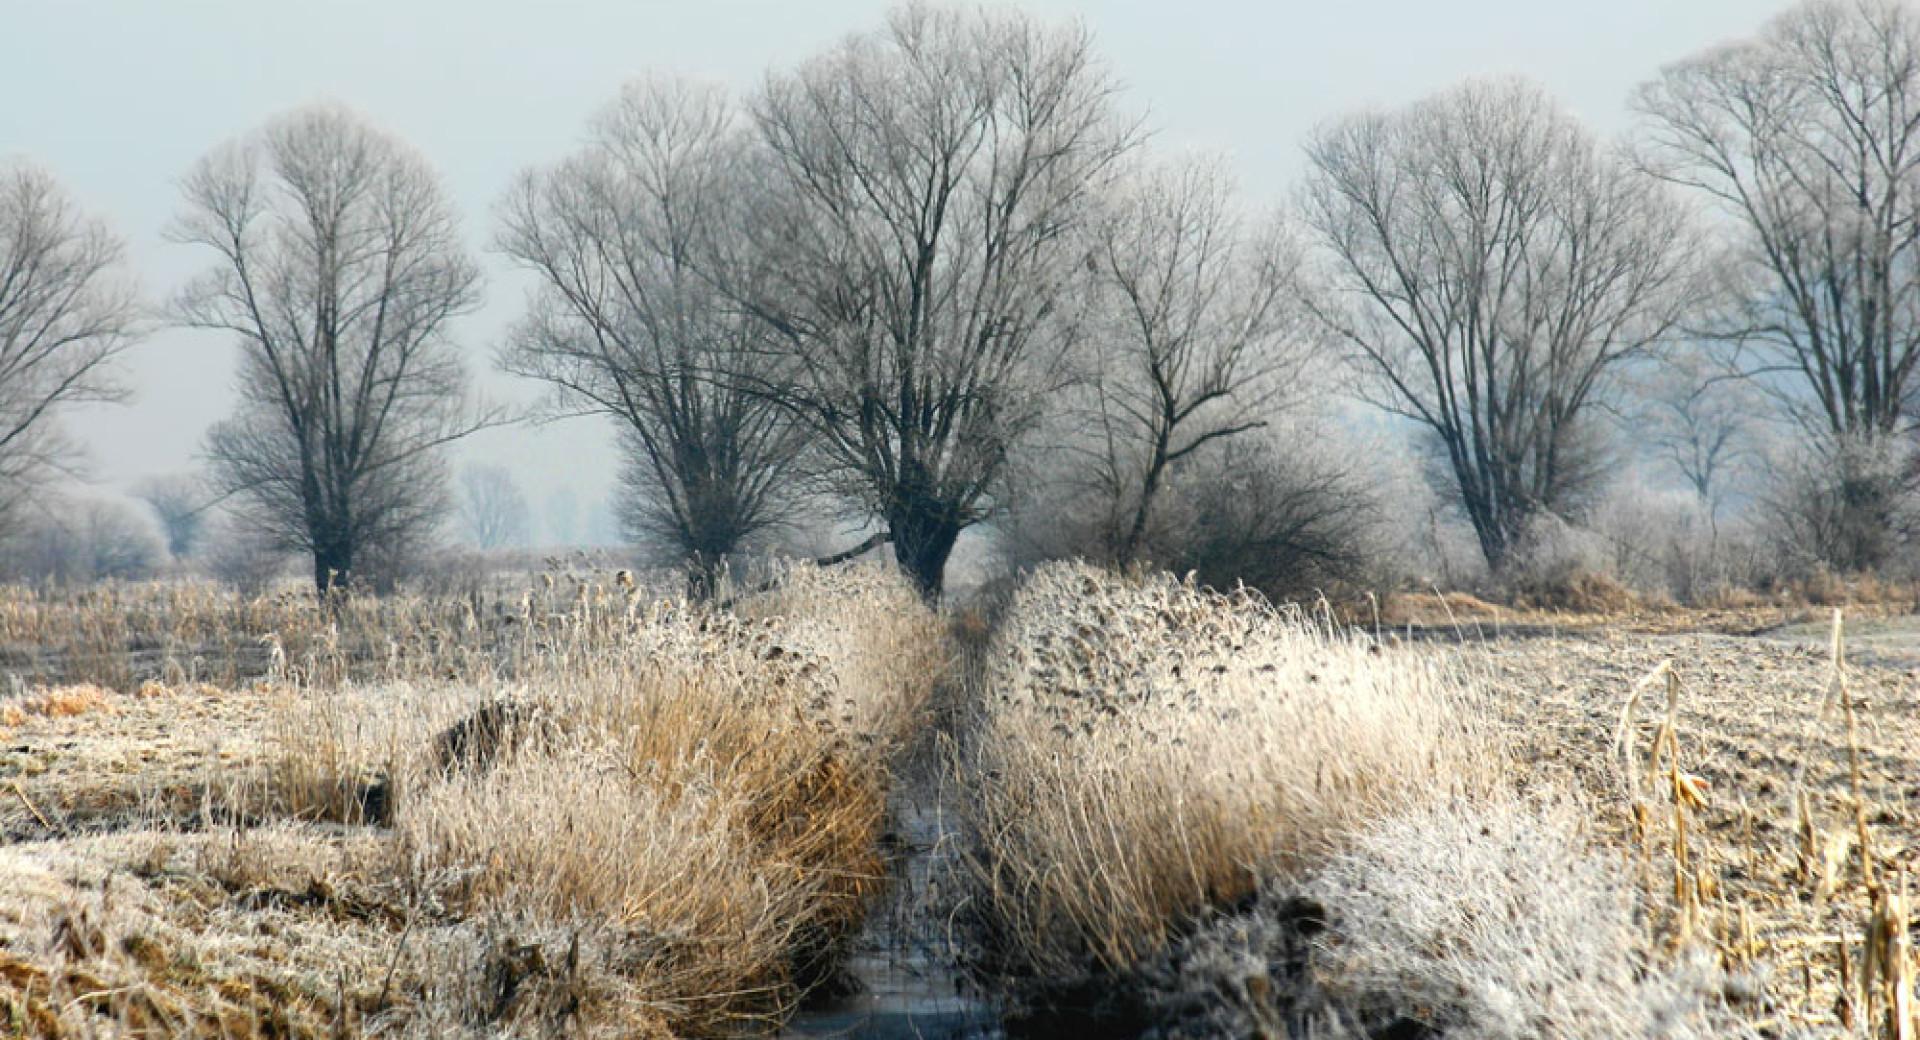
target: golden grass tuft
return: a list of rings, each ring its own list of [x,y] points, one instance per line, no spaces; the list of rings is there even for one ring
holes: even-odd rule
[[[890,757],[909,733],[947,656],[941,622],[890,572],[864,568],[831,575],[796,567],[779,575],[773,589],[723,610],[633,598],[609,617],[581,607],[580,626],[598,629],[595,638],[557,640],[504,682],[483,674],[455,684],[405,684],[385,689],[377,700],[350,686],[328,697],[290,699],[270,793],[287,811],[348,821],[368,816],[368,792],[381,784],[393,825],[396,867],[450,880],[437,897],[459,915],[514,916],[548,931],[590,921],[618,938],[628,994],[676,1035],[731,1035],[776,1022],[795,1000],[796,969],[856,927],[885,873],[879,855]]]
[[[981,913],[1004,969],[1047,981],[1124,973],[1206,912],[1244,901],[1264,878],[1304,869],[1326,854],[1354,824],[1435,792],[1477,790],[1491,780],[1500,759],[1462,709],[1462,694],[1436,660],[1384,650],[1364,638],[1339,634],[1249,597],[1220,595],[1160,577],[1131,580],[1077,565],[1041,569],[1015,596],[989,654],[987,699],[961,766],[976,840]]]
[[[113,712],[116,696],[113,692],[91,684],[81,684],[36,688],[25,695],[0,704],[0,724],[19,727],[31,716],[50,718],[70,718],[96,712]]]
[[[1633,612],[1646,605],[1643,597],[1613,577],[1583,569],[1572,569],[1521,582],[1513,593],[1513,605],[1521,609],[1589,615],[1619,615]]]

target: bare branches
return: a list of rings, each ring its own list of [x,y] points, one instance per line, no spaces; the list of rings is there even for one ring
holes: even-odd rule
[[[1920,365],[1920,20],[1910,5],[1892,0],[1816,0],[1783,13],[1750,41],[1713,50],[1665,69],[1636,99],[1646,118],[1639,161],[1656,175],[1694,189],[1714,203],[1732,228],[1734,246],[1725,269],[1727,305],[1702,330],[1728,344],[1731,358],[1819,440],[1829,464],[1841,471],[1895,475],[1881,457],[1913,423],[1916,365]],[[1898,488],[1870,489],[1848,477],[1848,500],[1830,504],[1859,518],[1834,521],[1838,530],[1862,533],[1856,545],[1833,542],[1840,566],[1873,566],[1892,548],[1876,518],[1891,508]]]
[[[1637,434],[1654,449],[1656,455],[1684,480],[1706,507],[1709,518],[1714,519],[1747,474],[1743,472],[1756,455],[1755,430],[1764,412],[1759,392],[1748,378],[1724,371],[1700,344],[1673,351],[1637,381],[1636,393],[1640,405],[1631,415]]]
[[[507,468],[497,464],[470,464],[464,468],[460,476],[458,515],[465,534],[478,549],[487,550],[526,543],[530,535],[530,511],[527,501]]]
[[[1298,386],[1308,358],[1306,314],[1299,302],[1299,252],[1276,217],[1254,225],[1240,214],[1231,175],[1217,162],[1190,161],[1149,168],[1123,187],[1096,235],[1098,357],[1094,380],[1105,455],[1100,462],[1117,515],[1109,548],[1117,559],[1130,559],[1139,551],[1156,498],[1171,470],[1204,448],[1266,426]]]
[[[899,560],[928,596],[938,596],[944,564],[960,531],[987,515],[1010,448],[1031,426],[1047,394],[1062,383],[1067,350],[1079,330],[1072,288],[1085,270],[1089,217],[1131,135],[1111,114],[1113,83],[1095,61],[1084,30],[1046,30],[1021,15],[913,6],[897,10],[882,33],[854,38],[790,74],[771,76],[753,110],[776,190],[768,192],[754,225],[766,272],[750,305],[788,339],[799,373],[781,397],[816,432],[845,492],[887,524]]]
[[[1778,18],[1750,42],[1711,51],[1669,68],[1641,90],[1636,103],[1647,117],[1640,162],[1658,176],[1698,189],[1724,213],[1736,235],[1728,288],[1733,303],[1709,329],[1744,350],[1744,365],[1758,373],[1782,373],[1762,381],[1783,393],[1792,412],[1814,431],[1834,437],[1882,436],[1905,426],[1920,348],[1920,40],[1920,23],[1909,6],[1887,0],[1807,3]]]
[[[124,247],[101,222],[84,217],[49,174],[27,165],[0,166],[0,531],[27,494],[70,453],[53,422],[60,410],[81,402],[116,401],[126,396],[113,371],[114,360],[143,332],[142,310],[130,281],[122,273]]]
[[[1373,401],[1424,426],[1436,437],[1489,564],[1499,565],[1532,516],[1575,504],[1592,475],[1583,421],[1619,363],[1653,349],[1672,333],[1697,289],[1686,254],[1685,213],[1662,192],[1602,152],[1580,125],[1530,84],[1484,81],[1459,87],[1403,110],[1352,117],[1322,130],[1307,147],[1311,169],[1303,201],[1307,219],[1325,248],[1329,288],[1316,310],[1369,376]]]
[[[196,547],[204,531],[209,512],[215,503],[200,476],[186,474],[154,475],[142,481],[134,490],[134,497],[146,503],[158,520],[167,542],[168,553],[176,560],[184,560]]]
[[[791,518],[805,435],[766,388],[784,385],[791,362],[774,348],[775,331],[720,290],[750,288],[749,275],[735,273],[751,191],[744,141],[726,96],[714,89],[680,81],[654,80],[631,85],[597,121],[588,147],[552,169],[526,175],[505,203],[501,247],[541,280],[527,314],[500,357],[503,368],[554,385],[557,406],[606,413],[621,425],[624,458],[622,522],[629,532],[710,567]]]
[[[348,580],[365,554],[395,551],[429,532],[446,510],[445,468],[437,449],[502,417],[468,413],[463,404],[467,375],[447,331],[451,320],[477,306],[479,273],[459,241],[458,221],[437,180],[418,155],[341,109],[302,109],[202,161],[185,181],[187,205],[171,229],[176,240],[209,247],[219,263],[180,292],[173,310],[183,324],[235,333],[241,345],[239,414],[211,431],[207,448],[221,493],[238,495],[283,546],[313,554],[316,584],[323,590]]]

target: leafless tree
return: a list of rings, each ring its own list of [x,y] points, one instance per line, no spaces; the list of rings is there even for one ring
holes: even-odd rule
[[[470,464],[461,472],[458,509],[461,526],[476,547],[486,550],[525,543],[529,535],[530,511],[526,500],[510,471],[499,464]]]
[[[322,592],[346,584],[367,557],[392,558],[432,532],[449,506],[442,447],[498,417],[472,412],[463,400],[467,377],[448,325],[477,304],[479,272],[459,240],[458,220],[437,179],[419,155],[345,110],[323,106],[299,111],[204,159],[185,180],[186,207],[171,230],[177,240],[211,248],[220,262],[181,291],[175,309],[180,322],[232,334],[240,344],[239,412],[213,429],[206,444],[217,492],[232,495],[288,549],[311,554],[315,584]]]
[[[961,531],[987,517],[1007,459],[1062,379],[1088,257],[1095,206],[1133,135],[1113,114],[1114,82],[1096,60],[1084,30],[1046,28],[1018,13],[911,6],[894,11],[882,31],[853,38],[788,74],[772,75],[753,107],[773,183],[753,224],[762,268],[748,299],[788,339],[799,378],[777,390],[783,403],[814,430],[843,492],[881,523],[903,568],[929,598],[938,598],[948,557]]]
[[[7,530],[18,506],[71,451],[54,424],[59,411],[75,404],[123,399],[125,392],[115,377],[114,360],[139,337],[142,322],[137,293],[122,272],[123,246],[102,222],[85,217],[50,175],[32,166],[0,164],[0,535]]]
[[[1735,228],[1735,249],[1727,264],[1730,304],[1707,329],[1732,345],[1747,372],[1784,399],[1792,415],[1825,444],[1835,467],[1857,457],[1878,460],[1862,470],[1893,478],[1876,493],[1850,484],[1849,498],[1864,514],[1858,522],[1835,522],[1838,530],[1870,532],[1877,526],[1867,518],[1891,509],[1905,467],[1883,465],[1889,440],[1911,425],[1915,366],[1920,363],[1920,14],[1898,0],[1821,0],[1796,7],[1772,21],[1754,39],[1716,48],[1667,69],[1638,94],[1637,105],[1646,117],[1640,155],[1644,167],[1713,201]],[[1865,542],[1829,562],[1849,567],[1881,563]]]
[[[177,560],[186,558],[198,543],[213,505],[213,497],[200,477],[187,474],[173,474],[145,479],[134,489],[134,497],[146,503],[158,520],[165,535],[169,554]]]
[[[1310,167],[1303,208],[1328,257],[1326,295],[1316,307],[1364,371],[1371,401],[1426,428],[1437,440],[1448,476],[1490,566],[1499,568],[1536,515],[1571,510],[1596,478],[1590,414],[1622,361],[1645,354],[1671,335],[1693,294],[1686,216],[1661,188],[1604,152],[1578,122],[1530,83],[1471,82],[1402,109],[1350,117],[1320,131],[1307,147]]]
[[[1298,391],[1307,358],[1306,313],[1299,303],[1298,253],[1277,218],[1255,223],[1240,214],[1232,177],[1221,163],[1192,160],[1149,166],[1122,188],[1095,238],[1094,428],[1098,435],[1088,471],[1109,509],[1108,550],[1115,559],[1133,559],[1141,547],[1157,497],[1173,472],[1208,447],[1264,427],[1291,393]]]
[[[199,565],[211,576],[238,589],[246,596],[260,595],[292,570],[293,559],[269,534],[244,515],[221,509],[212,516]]]
[[[162,559],[163,542],[151,519],[126,500],[71,496],[53,492],[37,496],[33,507],[25,511],[16,537],[9,540],[8,551],[0,569],[11,577],[73,585],[103,580],[136,580],[152,576]]]
[[[1756,439],[1764,411],[1754,384],[1726,371],[1697,343],[1672,352],[1644,374],[1635,387],[1637,406],[1626,413],[1636,436],[1652,448],[1657,457],[1681,477],[1707,508],[1709,518],[1716,518],[1741,480],[1741,470],[1755,458]]]
[[[740,256],[746,192],[754,190],[745,165],[745,142],[733,107],[721,91],[680,81],[652,80],[633,85],[598,119],[586,149],[557,167],[525,175],[505,203],[502,248],[540,278],[529,311],[502,354],[503,368],[556,386],[555,409],[603,413],[619,422],[624,459],[622,514],[629,532],[709,571],[753,539],[793,518],[805,431],[763,387],[782,384],[790,362],[774,349],[772,328],[720,290],[714,267]]]

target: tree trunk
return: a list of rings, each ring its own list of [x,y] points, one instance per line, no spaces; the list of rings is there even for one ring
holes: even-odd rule
[[[1140,497],[1129,527],[1117,549],[1115,562],[1130,563],[1135,559],[1146,530],[1150,512],[1168,461],[1168,436],[1164,433],[1159,433],[1154,448],[1154,454],[1145,475]]]
[[[687,589],[689,599],[694,602],[703,603],[710,601],[719,589],[725,567],[725,557],[721,555],[696,552],[689,559],[687,565]]]
[[[1469,518],[1490,574],[1500,576],[1511,561],[1514,539],[1508,532],[1507,518],[1498,514],[1498,506],[1486,505],[1483,509],[1469,509]]]
[[[936,606],[942,596],[945,567],[962,528],[947,511],[932,503],[917,503],[888,518],[896,560],[926,601]]]
[[[324,595],[332,592],[343,591],[348,587],[352,576],[353,554],[351,543],[344,539],[317,539],[313,553],[315,589]]]

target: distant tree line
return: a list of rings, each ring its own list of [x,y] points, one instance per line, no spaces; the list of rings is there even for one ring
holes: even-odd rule
[[[1638,127],[1623,143],[1604,142],[1535,84],[1477,79],[1401,107],[1357,112],[1312,133],[1298,191],[1274,207],[1249,207],[1220,159],[1159,154],[1086,31],[999,9],[910,6],[736,98],[710,85],[657,76],[633,83],[596,118],[577,152],[523,173],[502,198],[494,245],[534,277],[524,313],[494,350],[498,367],[552,388],[539,416],[599,413],[619,430],[621,522],[635,541],[708,577],[729,559],[825,519],[884,544],[928,598],[937,598],[961,533],[995,519],[1022,552],[1139,561],[1275,587],[1324,584],[1365,567],[1356,534],[1377,514],[1364,458],[1306,451],[1304,424],[1329,395],[1364,401],[1418,440],[1434,491],[1463,519],[1488,570],[1510,568],[1543,522],[1575,522],[1593,510],[1620,466],[1608,446],[1623,422],[1716,516],[1743,492],[1777,510],[1808,554],[1839,571],[1885,567],[1907,547],[1917,480],[1914,369],[1920,361],[1920,19],[1896,0],[1809,0],[1744,39],[1669,66],[1633,96]],[[472,469],[455,489],[445,448],[511,417],[472,398],[454,327],[480,304],[480,277],[442,183],[419,154],[354,113],[317,106],[216,150],[188,173],[173,236],[212,259],[156,316],[229,336],[240,346],[240,409],[207,436],[205,488],[148,488],[175,554],[193,540],[206,502],[220,501],[278,548],[307,554],[319,590],[351,583],[430,538],[451,512],[483,547],[525,539],[527,506],[501,470]],[[69,458],[53,419],[70,404],[120,395],[113,362],[150,324],[121,270],[121,245],[36,169],[14,166],[0,180],[0,524]],[[1764,481],[1753,431],[1765,423],[1795,430],[1796,459]]]

